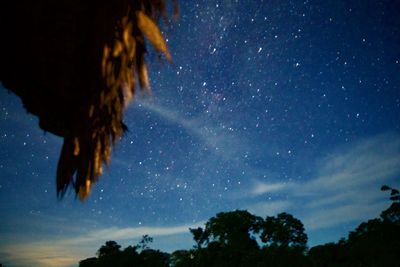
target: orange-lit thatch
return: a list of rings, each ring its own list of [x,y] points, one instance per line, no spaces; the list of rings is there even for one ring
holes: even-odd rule
[[[76,193],[81,200],[85,199],[90,192],[92,183],[102,174],[102,165],[109,162],[112,146],[123,133],[126,128],[122,121],[124,107],[131,99],[135,92],[137,80],[142,90],[149,87],[149,82],[145,58],[146,50],[146,40],[170,61],[171,56],[157,23],[159,17],[166,17],[166,8],[164,0],[114,0],[110,1],[48,0],[29,1],[25,0],[16,0],[1,4],[1,39],[0,79],[4,86],[12,91],[21,98],[27,111],[39,117],[39,125],[44,130],[63,137],[64,141],[58,165],[57,176],[57,194],[61,198],[71,184],[74,188]]]

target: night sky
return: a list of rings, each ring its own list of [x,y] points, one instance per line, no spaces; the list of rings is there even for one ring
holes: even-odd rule
[[[390,203],[387,195],[380,191],[380,185],[387,184],[398,188],[400,183],[400,4],[398,0],[258,1],[223,0],[219,1],[181,1],[180,21],[164,29],[173,58],[173,64],[162,63],[151,49],[148,57],[153,96],[138,96],[126,111],[125,122],[130,129],[114,149],[111,163],[86,202],[80,204],[71,190],[61,202],[56,197],[55,173],[62,139],[41,130],[36,117],[26,113],[19,98],[0,87],[0,262],[8,266],[76,266],[79,260],[94,256],[98,248],[108,240],[115,240],[124,247],[136,244],[145,233],[155,238],[151,247],[171,252],[177,249],[188,249],[195,245],[187,228],[202,225],[218,212],[244,209],[263,217],[287,211],[304,222],[310,246],[338,240],[363,221],[378,216]]]

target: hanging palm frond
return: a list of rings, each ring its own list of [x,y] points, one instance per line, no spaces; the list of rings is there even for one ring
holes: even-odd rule
[[[83,200],[89,195],[92,185],[102,173],[103,164],[109,164],[112,146],[120,138],[126,129],[123,120],[123,110],[135,94],[137,80],[142,91],[150,88],[146,61],[146,41],[152,45],[156,51],[163,54],[167,60],[171,62],[171,56],[157,22],[159,18],[167,16],[165,0],[129,0],[95,1],[63,0],[54,1],[46,0],[36,1],[18,0],[12,3],[2,4],[2,19],[1,34],[5,37],[1,49],[0,78],[4,86],[17,94],[22,100],[27,110],[39,117],[41,128],[64,138],[57,171],[57,195],[62,198],[69,186],[73,186],[79,199]],[[173,5],[177,13],[177,5],[175,1]]]

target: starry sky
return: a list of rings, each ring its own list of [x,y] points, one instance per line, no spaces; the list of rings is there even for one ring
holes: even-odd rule
[[[188,249],[195,245],[187,228],[202,225],[218,212],[245,209],[264,218],[286,210],[304,223],[309,239],[309,246],[336,241],[363,221],[375,217],[390,204],[388,196],[378,190],[383,183],[399,188],[400,166],[400,5],[398,0],[256,1],[214,0],[209,1],[180,1],[181,13],[179,21],[164,29],[173,58],[173,64],[161,63],[152,50],[148,56],[153,97],[140,96],[127,108],[125,118],[129,131],[114,149],[111,163],[86,202],[80,203],[70,191],[62,201],[56,199],[55,173],[62,140],[39,129],[37,118],[26,113],[19,99],[2,87],[0,93],[0,261],[8,266],[77,266],[78,261],[92,256],[105,241],[114,240],[123,246],[136,244],[145,233],[155,238],[152,247],[171,252],[177,249]]]

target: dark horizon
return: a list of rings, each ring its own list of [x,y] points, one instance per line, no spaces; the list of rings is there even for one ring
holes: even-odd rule
[[[137,244],[123,248],[115,241],[107,241],[96,251],[96,256],[79,261],[79,267],[131,266],[186,267],[205,266],[210,267],[235,266],[239,267],[260,266],[289,267],[329,267],[372,266],[392,266],[400,260],[398,253],[400,236],[400,194],[398,189],[385,185],[380,190],[390,192],[390,206],[382,212],[378,218],[372,218],[362,223],[340,240],[308,248],[308,237],[302,222],[291,214],[282,212],[274,216],[259,217],[244,210],[238,210],[226,212],[220,212],[206,222],[205,227],[190,228],[189,230],[195,244],[192,248],[168,253],[150,248],[153,238],[145,234]]]

